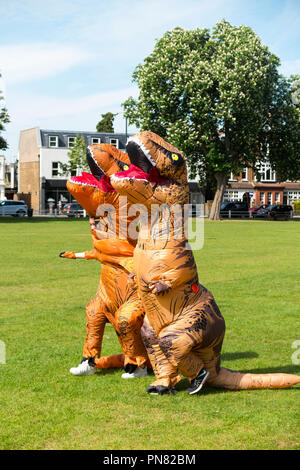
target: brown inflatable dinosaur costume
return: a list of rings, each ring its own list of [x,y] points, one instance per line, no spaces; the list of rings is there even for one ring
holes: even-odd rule
[[[102,263],[102,268],[100,281],[96,296],[86,306],[86,336],[83,351],[83,362],[77,367],[69,371],[75,375],[88,375],[95,372],[95,368],[125,367],[124,378],[139,377],[147,374],[147,354],[141,338],[140,328],[143,322],[144,312],[135,286],[129,285],[127,281],[129,274],[132,270],[133,260],[132,258],[136,240],[120,238],[120,226],[119,213],[127,213],[127,202],[120,203],[119,195],[110,184],[109,176],[116,171],[128,168],[129,160],[127,155],[107,144],[100,144],[88,147],[87,156],[90,167],[93,174],[83,172],[81,176],[70,177],[67,186],[68,190],[87,212],[90,217],[93,250],[82,253],[66,252],[61,253],[60,257],[75,259],[96,259]],[[101,357],[102,342],[105,325],[107,321],[113,325],[117,333],[124,355]],[[130,223],[132,219],[127,217],[125,225]],[[99,221],[96,227],[95,220],[99,216]]]
[[[152,132],[142,132],[129,139],[126,147],[131,163],[129,169],[111,176],[112,186],[122,195],[126,195],[130,202],[143,204],[146,213],[140,218],[141,224],[138,242],[134,254],[134,270],[139,291],[146,313],[142,334],[157,380],[146,390],[150,393],[174,393],[174,387],[181,378],[179,374],[188,377],[191,383],[188,393],[193,394],[200,390],[205,381],[211,386],[232,389],[285,388],[300,383],[300,377],[288,374],[243,374],[220,367],[221,348],[225,332],[225,322],[211,293],[199,283],[196,265],[193,254],[188,245],[183,226],[180,222],[183,216],[182,207],[190,201],[185,158],[180,151]],[[176,203],[177,212],[171,208]]]

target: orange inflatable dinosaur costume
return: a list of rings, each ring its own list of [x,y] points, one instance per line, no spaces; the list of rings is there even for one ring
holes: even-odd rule
[[[225,322],[211,293],[199,283],[195,260],[184,233],[182,221],[184,204],[189,203],[189,192],[185,157],[180,151],[152,132],[142,132],[129,139],[126,147],[131,163],[129,169],[118,173],[111,177],[112,186],[122,195],[126,195],[131,202],[143,204],[146,213],[140,217],[140,230],[138,242],[134,254],[134,270],[139,291],[146,313],[142,334],[157,380],[147,388],[147,392],[157,394],[174,393],[174,387],[181,378],[179,374],[188,377],[191,383],[188,389],[189,394],[197,393],[205,382],[214,387],[234,389],[285,388],[300,383],[300,377],[288,374],[243,374],[220,367],[220,359],[222,344],[225,332]]]
[[[68,190],[87,212],[90,217],[93,250],[82,253],[66,252],[61,253],[60,257],[75,259],[96,259],[102,263],[102,268],[100,281],[96,296],[86,306],[86,336],[83,351],[83,360],[79,366],[69,371],[75,375],[88,375],[94,373],[96,368],[125,367],[123,378],[139,377],[147,375],[147,354],[141,338],[140,328],[143,322],[144,312],[136,288],[127,282],[128,276],[132,269],[133,261],[132,257],[136,241],[120,237],[120,213],[126,214],[125,226],[131,222],[131,218],[127,216],[127,205],[126,201],[121,202],[118,194],[110,184],[109,176],[116,171],[128,168],[129,160],[127,155],[107,144],[99,144],[88,147],[87,156],[92,174],[83,172],[81,176],[70,177],[67,186]],[[101,357],[101,349],[104,330],[107,321],[113,325],[117,333],[124,355]],[[95,220],[96,216],[100,218],[97,227]]]

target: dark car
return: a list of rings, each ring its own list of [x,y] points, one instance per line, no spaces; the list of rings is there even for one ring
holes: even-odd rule
[[[288,205],[273,204],[264,209],[260,209],[257,213],[253,214],[254,219],[255,218],[261,218],[275,220],[287,220],[291,218],[292,214],[292,206]]]
[[[63,208],[62,212],[63,214],[68,216],[69,217],[83,217],[84,215],[84,210],[79,203],[67,203]]]
[[[226,202],[222,203],[220,210],[220,216],[223,218],[227,217],[231,218],[233,217],[242,218],[249,217],[248,207],[247,203],[238,201],[236,202]]]

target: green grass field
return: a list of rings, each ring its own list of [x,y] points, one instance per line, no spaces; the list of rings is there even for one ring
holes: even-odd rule
[[[128,381],[121,379],[121,370],[102,372],[86,377],[73,377],[68,370],[80,362],[85,331],[85,305],[95,294],[100,276],[100,263],[93,261],[60,259],[57,254],[65,250],[83,251],[91,248],[87,220],[14,219],[0,218],[1,289],[0,296],[0,340],[6,344],[6,364],[0,364],[0,449],[19,449],[193,450],[202,449],[300,449],[300,386],[285,390],[230,391],[205,388],[201,395],[188,396],[185,390],[188,384],[185,378],[179,385],[176,396],[150,396],[144,390],[153,380],[153,376]],[[227,327],[223,349],[222,365],[238,371],[300,373],[300,366],[292,363],[293,342],[300,339],[299,290],[300,268],[300,222],[230,221],[219,222],[205,222],[205,247],[196,253],[200,281],[212,291],[225,318]],[[119,353],[120,348],[113,328],[109,324],[105,330],[103,354]]]

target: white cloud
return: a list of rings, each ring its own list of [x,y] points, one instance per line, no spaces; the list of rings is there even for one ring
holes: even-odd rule
[[[35,95],[16,95],[10,98],[9,105],[10,113],[16,120],[21,121],[25,124],[25,120],[35,120],[36,124],[42,119],[51,119],[55,122],[56,118],[61,117],[76,116],[80,117],[82,113],[96,110],[100,113],[102,109],[105,109],[110,106],[113,107],[118,106],[130,96],[137,96],[138,90],[135,86],[129,88],[94,94],[77,98],[52,98],[47,96]]]
[[[129,96],[138,97],[138,87],[131,87],[122,89],[88,95],[80,98],[54,98],[33,94],[29,94],[15,93],[10,95],[7,105],[9,109],[11,123],[6,125],[5,137],[10,145],[9,149],[6,153],[9,158],[13,159],[13,156],[17,154],[19,134],[22,129],[34,127],[53,129],[83,131],[93,131],[102,114],[107,112],[120,113],[116,116],[114,130],[124,132],[125,130],[125,122],[122,114],[121,103],[125,101]],[[135,128],[132,128],[131,132],[135,132]]]
[[[36,80],[56,75],[74,66],[93,59],[93,54],[75,46],[63,45],[56,43],[25,43],[27,44],[6,45],[0,46],[0,56],[1,58],[0,69],[4,79],[8,84],[12,84]]]

